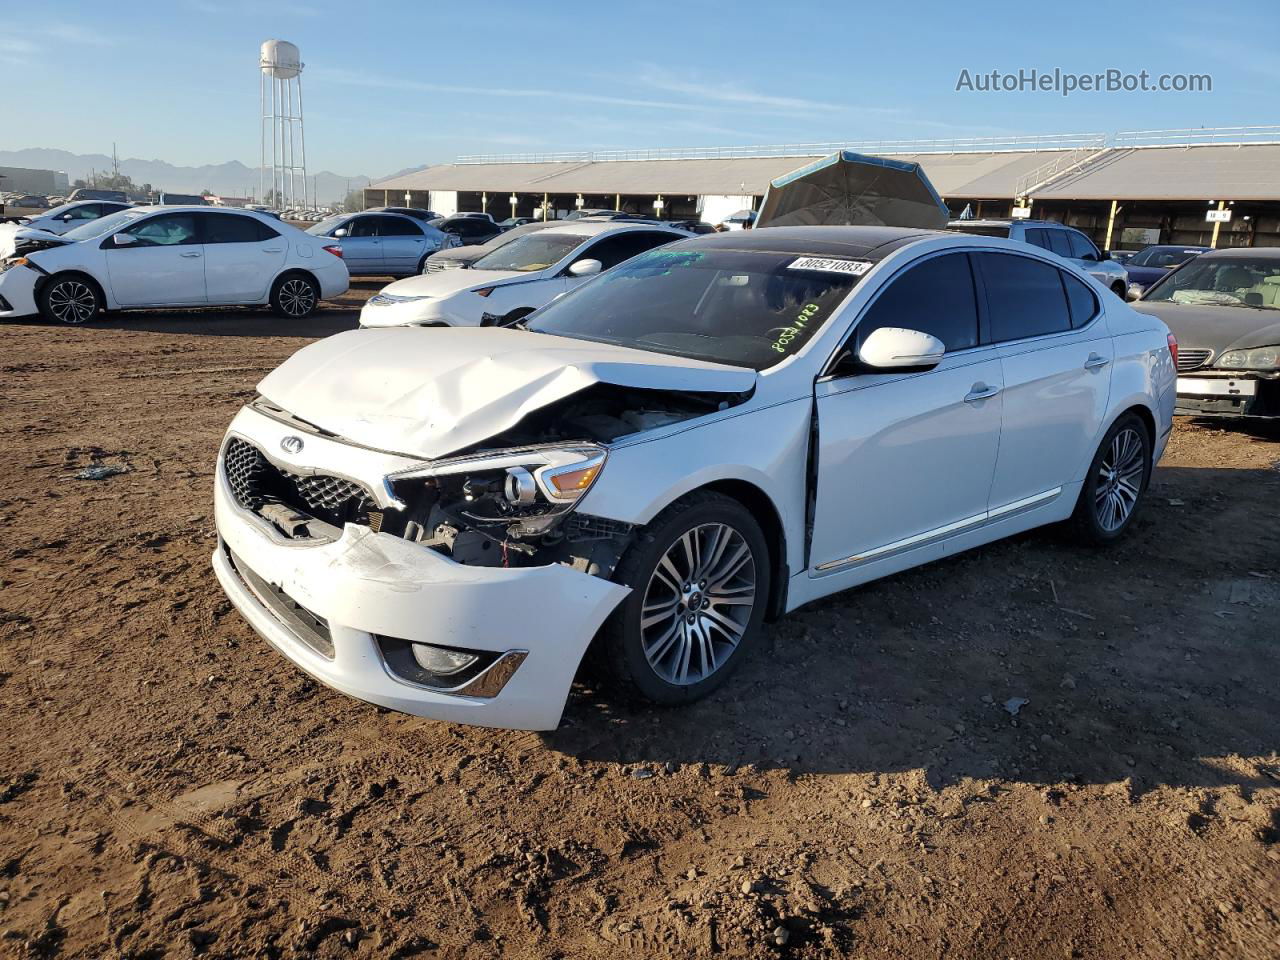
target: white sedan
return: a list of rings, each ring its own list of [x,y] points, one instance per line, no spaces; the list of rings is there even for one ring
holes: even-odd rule
[[[367,702],[449,721],[534,729],[555,728],[583,653],[594,641],[625,692],[665,704],[686,703],[714,690],[760,639],[764,621],[838,591],[1045,524],[1065,522],[1085,544],[1110,545],[1132,526],[1172,428],[1177,344],[1159,319],[1136,312],[1086,274],[1047,251],[1002,239],[884,227],[779,227],[700,237],[642,254],[543,308],[523,329],[355,330],[307,346],[259,383],[259,397],[236,416],[221,448],[215,486],[216,574],[235,606],[285,657],[323,683]]]
[[[0,225],[0,238],[32,230],[37,230],[56,235],[61,235],[85,224],[116,212],[129,209],[131,205],[127,203],[111,201],[85,200],[61,205],[45,211],[41,214],[24,217],[18,223]],[[5,240],[0,239],[0,248]]]
[[[469,269],[431,273],[394,282],[370,299],[360,314],[361,327],[414,326],[478,326],[509,325],[592,277],[642,252],[689,237],[690,233],[656,224],[579,220],[527,234],[504,245],[472,263]]]
[[[91,221],[60,236],[35,232],[19,237],[16,250],[0,253],[0,320],[39,313],[52,322],[81,323],[97,318],[103,311],[137,308],[269,304],[278,315],[293,318],[309,317],[320,301],[346,292],[349,280],[340,247],[260,213],[180,206],[131,208]]]

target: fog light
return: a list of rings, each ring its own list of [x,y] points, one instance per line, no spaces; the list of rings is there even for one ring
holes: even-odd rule
[[[448,676],[459,673],[477,662],[478,656],[460,650],[412,642],[411,646],[414,659],[420,667],[429,672],[441,676]]]

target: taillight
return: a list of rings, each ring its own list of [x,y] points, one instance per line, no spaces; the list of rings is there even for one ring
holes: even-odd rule
[[[1176,369],[1178,361],[1178,343],[1175,335],[1172,332],[1167,335],[1167,341],[1172,361]]]
[[[325,251],[337,257],[342,258],[343,254],[342,247],[338,245],[328,245],[321,248]]]

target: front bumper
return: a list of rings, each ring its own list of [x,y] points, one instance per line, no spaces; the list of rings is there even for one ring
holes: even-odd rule
[[[35,298],[35,289],[41,275],[27,266],[14,266],[0,273],[0,319],[14,318],[33,315],[39,313]]]
[[[443,308],[442,301],[432,299],[388,304],[365,304],[360,313],[360,326],[366,328],[405,326],[428,326],[445,325],[452,326],[473,325]]]
[[[446,721],[515,729],[548,730],[557,727],[576,670],[586,649],[604,620],[629,592],[627,587],[559,565],[519,568],[464,566],[427,547],[349,523],[336,542],[304,546],[275,534],[233,500],[220,464],[215,487],[215,518],[220,540],[212,564],[226,595],[260,635],[311,677],[347,695],[395,710]],[[492,667],[461,691],[449,692],[406,680],[390,668],[380,637],[493,652],[498,655]],[[294,604],[326,634],[323,650],[312,629],[263,595],[264,587],[287,605]]]
[[[1237,418],[1280,418],[1280,379],[1255,376],[1246,373],[1217,375],[1204,375],[1198,371],[1194,374],[1178,377],[1175,414],[1191,416]]]

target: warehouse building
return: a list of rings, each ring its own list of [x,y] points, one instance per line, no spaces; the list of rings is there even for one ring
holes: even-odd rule
[[[13,192],[47,196],[67,193],[69,188],[69,180],[66,172],[42,169],[0,166],[0,190]]]
[[[673,220],[698,219],[715,224],[739,210],[757,208],[769,182],[840,148],[919,163],[955,216],[985,217],[1029,216],[1065,222],[1090,234],[1104,248],[1131,249],[1158,242],[1232,246],[1280,246],[1280,126],[1001,138],[976,138],[964,140],[813,144],[690,150],[615,151],[577,154],[473,156],[369,185],[365,192],[366,206],[410,204],[443,213],[485,211],[499,220],[509,216],[561,218],[576,208],[611,208]]]

